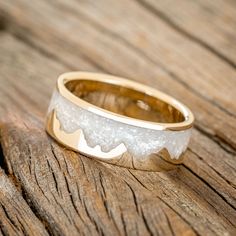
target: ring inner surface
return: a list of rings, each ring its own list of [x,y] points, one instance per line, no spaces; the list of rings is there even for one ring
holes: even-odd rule
[[[65,85],[68,90],[78,97],[94,105],[112,112],[125,116],[137,119],[154,122],[163,123],[177,123],[185,121],[183,114],[178,110],[174,107],[167,103],[157,98],[133,89],[121,86],[98,81],[88,80],[83,80],[78,80],[68,81]]]

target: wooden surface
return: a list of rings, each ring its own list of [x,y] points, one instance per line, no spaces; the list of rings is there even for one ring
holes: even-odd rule
[[[168,1],[154,0],[84,1],[68,0],[47,1],[9,0],[0,2],[0,138],[1,144],[0,165],[0,235],[79,235],[236,235],[236,76],[236,2],[232,0],[195,0]],[[44,118],[53,88],[58,74],[73,70],[84,70],[109,73],[130,78],[155,87],[181,100],[192,109],[196,117],[196,121],[193,135],[184,164],[174,171],[162,173],[136,171],[100,163],[63,148],[46,135],[44,128]]]

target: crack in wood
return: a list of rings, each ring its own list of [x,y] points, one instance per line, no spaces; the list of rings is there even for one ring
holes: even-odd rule
[[[57,158],[57,154],[55,154],[56,155],[55,158]],[[84,205],[86,205],[87,206],[86,201]],[[145,185],[143,185],[141,182],[142,186],[145,186]],[[55,153],[55,150],[54,150],[54,153]],[[47,157],[44,157],[47,158]],[[94,178],[96,179],[95,177]],[[105,187],[102,187],[105,188]],[[84,168],[86,168],[84,167]],[[137,205],[137,203],[136,204]],[[68,168],[68,167],[67,167]],[[53,171],[53,170],[52,170]],[[57,180],[56,180],[57,181]],[[96,181],[96,180],[95,180]],[[104,191],[105,191],[105,190]],[[55,199],[56,200],[56,199]],[[89,211],[88,212],[89,212]],[[88,214],[89,214],[89,213]]]
[[[0,31],[3,30],[7,32],[17,39],[18,40],[27,45],[31,48],[36,51],[40,54],[54,61],[56,61],[60,64],[67,67],[69,69],[67,70],[75,71],[78,69],[74,65],[70,64],[55,54],[50,52],[42,47],[41,47],[34,42],[29,39],[26,35],[27,35],[28,31],[23,28],[19,29],[17,25],[13,22],[8,19],[10,19],[8,15],[2,11],[0,11],[1,16],[0,19]],[[81,53],[80,57],[84,60],[86,61],[90,64],[95,68],[101,71],[105,70],[101,65],[88,56],[84,54]],[[9,23],[7,25],[6,21],[7,22]]]
[[[23,187],[21,188],[22,192],[21,191],[23,199],[26,201],[29,207],[37,218],[44,226],[46,230],[49,235],[54,235],[51,229],[51,227],[49,223],[46,219],[42,218],[38,211],[34,205],[31,201],[30,197],[27,196],[27,193]]]
[[[6,165],[3,153],[1,142],[1,130],[0,133],[0,167],[3,167],[1,168],[6,169]]]
[[[73,70],[73,66],[68,64],[63,60],[52,53],[50,53],[27,38],[23,28],[20,29],[24,32],[20,33],[19,29],[15,32],[8,29],[11,27],[6,27],[5,30],[23,42],[37,51],[41,54],[53,60],[55,60],[67,67]],[[140,57],[145,57],[148,61],[152,63],[156,66],[156,61],[151,58],[138,48],[131,44],[124,38],[119,35],[112,32],[108,30],[102,26],[98,23],[93,21],[87,17],[83,16],[80,13],[79,17],[83,19],[83,17],[87,24],[88,22],[98,30],[101,29],[101,32],[105,32],[109,35],[118,39],[122,42],[129,48],[139,54]],[[208,98],[190,86],[175,74],[169,70],[164,65],[159,62],[159,66],[168,74],[169,74],[171,78],[177,81],[186,88],[191,90],[195,94],[200,97],[207,102],[218,108],[232,117],[236,117],[236,115],[223,107],[217,103],[213,100]],[[202,134],[206,135],[223,148],[226,152],[230,152],[230,148],[233,149],[233,154],[235,154],[235,147],[227,140],[219,136],[218,137],[212,135],[202,128],[196,125],[195,126]],[[110,73],[106,68],[102,67],[100,63],[94,62],[93,59],[86,55],[86,60],[98,69],[106,73]],[[7,19],[5,15],[3,19]],[[71,8],[70,11],[74,12]],[[231,148],[226,147],[228,146]],[[3,20],[6,21],[8,20]]]
[[[226,62],[231,66],[234,68],[236,68],[236,64],[232,61],[226,56],[219,52],[218,50],[211,46],[203,40],[193,35],[181,27],[180,27],[165,14],[154,6],[145,0],[134,0],[137,2],[155,16],[159,18],[167,24],[172,28],[190,40],[200,45],[210,52],[212,53],[222,60]]]
[[[18,134],[23,130],[12,129],[11,134],[7,134],[4,138],[4,143],[8,142],[12,145],[0,148],[0,156],[3,155],[3,151],[7,152],[8,166],[4,169],[14,168],[10,171],[18,181],[24,182],[21,193],[28,204],[32,211],[47,229],[48,233],[55,234],[60,233],[60,223],[63,224],[63,221],[56,219],[56,223],[49,219],[56,212],[62,212],[61,217],[68,221],[67,228],[74,227],[75,231],[82,233],[83,229],[77,222],[87,223],[87,232],[93,233],[94,226],[97,234],[106,235],[112,230],[129,235],[131,228],[135,234],[138,234],[141,227],[146,230],[152,235],[162,234],[162,226],[158,229],[153,226],[152,217],[149,222],[148,213],[145,207],[148,202],[142,202],[147,194],[149,199],[156,204],[160,201],[163,207],[165,226],[168,233],[170,230],[173,236],[175,233],[175,225],[171,225],[171,219],[180,218],[181,224],[186,223],[188,230],[198,235],[202,232],[202,226],[197,225],[193,220],[189,220],[185,211],[189,211],[188,214],[194,214],[201,224],[208,226],[216,219],[216,230],[211,227],[207,229],[209,234],[216,234],[217,226],[223,233],[223,229],[232,225],[232,222],[226,217],[228,208],[229,209],[235,210],[224,197],[224,193],[222,189],[218,192],[217,185],[208,180],[210,179],[205,180],[202,176],[189,167],[182,167],[189,175],[185,175],[176,185],[183,183],[186,187],[187,203],[191,202],[191,195],[187,193],[193,183],[192,188],[198,186],[208,193],[214,196],[207,201],[201,190],[191,191],[193,198],[197,194],[201,200],[195,210],[188,205],[185,210],[175,198],[175,194],[169,186],[164,186],[165,183],[174,184],[170,181],[168,182],[162,174],[158,179],[158,174],[154,175],[161,185],[160,188],[166,188],[159,192],[146,185],[142,175],[135,175],[138,171],[119,169],[113,166],[106,169],[99,164],[72,152],[66,151],[62,149],[50,139],[45,138],[44,145],[49,145],[47,150],[42,149],[42,152],[35,154],[35,150],[42,146],[42,138],[39,133],[34,134],[36,127],[32,128],[24,121],[28,131],[24,134]],[[16,40],[25,44],[39,53],[43,58],[58,61],[53,55],[47,55],[47,50],[37,45],[34,41],[26,36],[22,36],[26,29],[22,28],[18,29],[17,33],[13,33],[16,27],[11,21],[10,26],[3,24],[3,28],[8,33],[12,34]],[[203,135],[208,138],[218,144],[216,148],[223,153],[232,156],[235,154],[235,147],[232,146],[229,139],[229,144],[221,136],[213,135],[197,124],[196,129]],[[33,183],[39,192],[42,191],[42,197],[48,201],[48,208],[55,207],[47,216],[43,216],[47,204],[40,206],[37,205],[37,198],[34,198],[36,192],[32,192],[27,186]],[[138,212],[137,222],[131,222],[132,226],[129,228],[129,222],[133,220],[129,218],[129,213],[119,205],[120,201],[136,215]],[[156,64],[155,60],[141,51],[139,55],[135,47],[133,49],[139,57],[145,57],[146,61]],[[216,203],[213,198],[216,198],[225,209],[219,210],[219,207],[215,210],[218,215],[213,211],[208,210],[215,207]],[[213,214],[215,218],[210,218],[210,216],[203,216],[205,221],[199,220],[199,213],[205,212]],[[204,171],[209,170],[210,165],[203,160]],[[212,168],[220,178],[217,177],[217,181],[223,182],[221,174]],[[47,168],[43,171],[41,165],[45,159],[46,159]],[[92,65],[106,72],[99,60],[98,67]],[[58,64],[66,66],[63,60],[59,58]],[[174,206],[168,201],[168,197],[174,199]],[[232,185],[226,177],[226,182],[227,188]],[[47,182],[48,188],[42,185],[43,180]],[[191,178],[185,183],[183,179],[187,176]],[[175,74],[169,76],[176,81]],[[91,60],[95,60],[90,55],[86,56]],[[106,32],[95,25],[94,28]],[[58,224],[57,229],[53,228],[54,224]],[[132,45],[126,45],[126,49],[132,47]],[[235,215],[229,210],[229,216]],[[122,198],[120,193],[124,194],[126,198]],[[21,102],[17,103],[17,97],[16,102],[20,108]],[[36,141],[40,135],[40,142]],[[69,201],[65,208],[65,201]],[[32,139],[26,137],[33,135]],[[204,103],[208,106],[211,102]],[[83,52],[79,57],[83,58]],[[151,198],[149,198],[151,194],[155,195]],[[116,205],[113,205],[113,197]],[[173,214],[174,218],[168,218]],[[39,159],[43,156],[42,162]],[[196,94],[197,98],[201,95]],[[228,112],[221,109],[224,113]],[[187,83],[185,86],[190,87]],[[203,212],[204,205],[206,208]],[[101,212],[101,216],[97,211]],[[200,156],[198,158],[202,160]]]
[[[9,222],[12,226],[13,230],[15,228],[20,231],[22,230],[19,228],[19,227],[11,217],[8,212],[5,206],[1,204],[0,205],[0,206],[3,210]],[[16,230],[15,232],[17,232]]]
[[[195,228],[191,223],[192,222],[189,222],[187,218],[186,218],[169,204],[166,200],[157,195],[154,196],[166,205],[174,212],[183,220],[191,227],[191,230],[196,234],[194,235],[200,236],[200,235]],[[129,171],[130,174],[136,179],[138,183],[152,194],[150,189],[137,178],[132,172],[133,171]]]
[[[14,180],[11,175],[7,176],[0,168],[0,196],[1,200],[0,205],[0,231],[4,235],[48,235],[49,231],[47,229],[47,222],[42,221],[37,215],[35,211],[31,207],[28,201],[23,192],[19,182]],[[35,225],[32,227],[32,223]]]
[[[182,165],[189,171],[197,178],[199,179],[214,192],[223,199],[223,201],[227,203],[230,207],[236,211],[236,207],[231,204],[222,194],[222,193],[219,192],[213,187],[205,180],[200,176],[196,174],[193,170],[184,164]],[[236,225],[235,225],[228,219],[226,219],[227,221],[235,227],[236,227]],[[207,203],[211,204],[210,202]],[[214,208],[213,204],[212,207]]]
[[[163,210],[166,220],[171,232],[172,236],[175,236],[175,232],[174,231],[171,223],[168,216],[164,210]]]
[[[212,166],[207,163],[200,155],[190,148],[189,147],[189,151],[193,153],[195,155],[202,161],[218,175],[223,179],[231,186],[232,186],[232,188],[236,189],[236,183],[234,183],[225,178],[225,176],[223,175],[216,169]],[[233,167],[231,166],[230,166],[231,168]],[[206,152],[208,152],[207,150]],[[210,152],[209,154],[211,154]],[[234,170],[235,172],[235,169]]]
[[[233,183],[227,179],[218,171],[213,167],[206,162],[202,157],[190,148],[189,149],[190,153],[191,152],[195,155],[202,161],[218,175],[231,186],[232,186],[232,188],[236,189],[236,187],[235,183]]]
[[[126,183],[129,188],[131,192],[133,197],[136,210],[139,215],[140,213],[139,209],[138,204],[139,206],[138,202],[135,192],[128,182],[126,182]]]
[[[231,155],[235,155],[236,153],[236,147],[231,142],[227,142],[226,140],[222,138],[217,135],[214,135],[207,131],[207,129],[203,129],[205,128],[197,124],[195,124],[194,127],[197,130],[203,135],[207,137],[217,144],[217,145],[227,153]],[[222,144],[223,143],[225,144]]]
[[[84,23],[89,24],[97,30],[98,30],[102,33],[106,33],[111,39],[116,39],[117,42],[118,40],[128,48],[133,51],[139,56],[143,58],[144,58],[155,66],[158,65],[164,71],[173,79],[177,81],[186,88],[190,90],[195,94],[200,97],[205,101],[210,103],[229,115],[236,118],[236,114],[234,113],[233,113],[216,102],[216,101],[205,96],[194,87],[185,82],[178,76],[165,66],[161,61],[157,61],[153,59],[149,56],[143,51],[142,50],[131,43],[119,34],[115,33],[99,23],[94,21],[80,12],[79,16],[77,13],[78,12],[73,9],[67,7],[66,10],[73,14],[76,14],[80,19],[84,21]],[[108,69],[103,68],[104,72],[109,73]]]
[[[158,235],[158,232],[155,232],[155,234],[153,233],[148,223],[148,221],[145,216],[142,207],[141,209],[141,216],[145,225],[148,232],[151,236]]]

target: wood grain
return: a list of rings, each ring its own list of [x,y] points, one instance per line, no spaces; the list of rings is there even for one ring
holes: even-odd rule
[[[1,163],[9,175],[14,177],[15,181],[9,183],[18,183],[21,190],[17,192],[20,200],[16,204],[11,197],[7,200],[2,199],[3,191],[0,187],[0,203],[5,205],[19,217],[26,208],[32,214],[29,225],[36,228],[28,228],[24,233],[34,229],[38,234],[69,235],[121,235],[234,235],[236,231],[236,163],[235,154],[236,140],[235,71],[233,54],[225,47],[220,47],[222,41],[209,39],[199,31],[193,33],[189,26],[171,18],[183,31],[187,31],[192,37],[199,37],[204,44],[190,38],[161,17],[151,13],[149,9],[158,9],[169,17],[164,3],[150,1],[148,7],[139,1],[69,1],[50,2],[42,0],[33,4],[26,0],[12,1],[0,2],[1,29],[0,38],[0,119],[1,141],[4,159]],[[65,149],[49,138],[44,131],[44,118],[48,104],[57,77],[60,73],[72,70],[83,70],[107,72],[127,77],[156,87],[174,96],[187,104],[195,112],[196,124],[186,160],[180,168],[170,172],[160,173],[136,171],[100,163]],[[214,16],[221,22],[221,14],[235,16],[227,11],[232,3],[225,3],[225,10],[207,1],[210,9],[218,8],[221,13]],[[225,36],[223,30],[212,29],[215,35]],[[24,202],[16,214],[14,210],[20,201]],[[202,3],[196,2],[196,8],[202,9]],[[189,15],[194,14],[190,11],[185,18],[194,21]],[[178,8],[175,13],[180,17],[181,12]],[[8,176],[4,175],[4,181],[9,182]],[[186,9],[189,4],[182,2]],[[199,24],[204,24],[204,18]],[[13,201],[11,206],[8,201]]]
[[[42,222],[38,220],[22,196],[22,195],[16,188],[11,180],[5,174],[1,168],[0,171],[0,228],[0,234],[7,235],[48,235],[47,231],[44,226]]]
[[[197,43],[231,65],[232,67],[236,68],[236,48],[235,44],[236,38],[235,26],[236,22],[235,18],[236,10],[235,1],[228,1],[218,0],[214,1],[208,0],[202,0],[192,1],[180,0],[177,8],[173,0],[168,1],[140,0],[140,3],[153,14],[160,18],[177,31],[184,35],[192,41]]]
[[[85,58],[95,66],[95,70],[104,71],[136,79],[156,87],[186,102],[193,110],[197,119],[196,126],[208,134],[234,148],[236,144],[235,131],[235,104],[231,102],[234,97],[234,91],[230,88],[235,87],[235,71],[232,67],[197,44],[189,40],[168,26],[162,21],[151,15],[136,2],[130,1],[129,5],[125,8],[132,21],[128,21],[120,16],[126,3],[121,4],[122,1],[117,1],[111,6],[116,8],[112,15],[105,16],[104,9],[110,12],[106,2],[100,1],[93,9],[94,1],[86,6],[86,14],[90,13],[94,18],[85,17],[80,10],[85,2],[78,5],[71,1],[66,5],[62,3],[54,4],[41,1],[36,4],[31,5],[26,1],[22,0],[15,4],[11,4],[10,1],[4,2],[2,7],[6,18],[11,17],[8,23],[8,30],[18,37],[25,40],[38,49],[48,52],[55,57],[64,62],[72,68],[80,68],[80,62],[79,57]],[[107,24],[114,30],[110,32],[104,28]],[[66,17],[68,27],[60,28],[64,23]],[[32,17],[36,17],[38,21],[31,21]],[[99,23],[100,17],[103,24]],[[44,11],[38,11],[41,7]],[[209,103],[206,108],[205,102]],[[53,31],[55,36],[51,37]],[[86,40],[82,36],[86,35]],[[129,11],[126,9],[134,9]]]

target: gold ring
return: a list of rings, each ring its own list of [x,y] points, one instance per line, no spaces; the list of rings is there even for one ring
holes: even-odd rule
[[[80,153],[98,160],[125,167],[130,168],[153,171],[168,170],[181,163],[188,145],[191,134],[191,129],[194,119],[192,112],[184,105],[172,97],[157,90],[139,83],[115,76],[103,74],[84,72],[71,72],[60,75],[57,81],[57,85],[52,97],[47,116],[46,129],[49,134],[60,143],[69,148]]]

